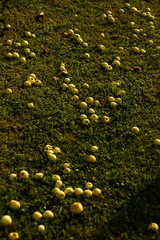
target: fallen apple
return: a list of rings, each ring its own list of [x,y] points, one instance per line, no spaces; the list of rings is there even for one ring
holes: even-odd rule
[[[9,215],[5,215],[1,218],[0,222],[2,225],[6,227],[7,226],[11,224],[12,223],[12,219]]]
[[[9,232],[8,239],[11,240],[15,240],[19,239],[19,234],[16,232],[11,232],[10,234]]]
[[[32,214],[32,218],[37,221],[41,219],[42,218],[42,214],[40,212],[36,211]]]
[[[16,210],[18,210],[20,207],[20,202],[15,200],[11,200],[10,203],[10,208]]]
[[[153,223],[153,222],[148,225],[148,230],[152,232],[158,232],[159,231],[159,227],[157,223]]]
[[[93,162],[91,163],[96,162],[96,157],[92,155],[88,155],[90,156],[87,156],[87,162]]]
[[[83,212],[83,208],[82,204],[78,202],[74,202],[70,207],[70,211],[75,214],[79,214]]]
[[[46,210],[43,214],[42,216],[45,218],[51,218],[55,215],[54,214],[52,211],[48,210]]]

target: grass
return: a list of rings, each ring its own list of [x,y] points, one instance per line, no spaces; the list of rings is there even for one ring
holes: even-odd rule
[[[0,11],[2,15],[0,19],[1,51],[0,110],[1,114],[0,125],[0,141],[1,145],[0,162],[0,190],[1,196],[0,217],[7,214],[12,216],[13,222],[9,227],[0,226],[0,239],[5,240],[10,232],[17,231],[23,240],[27,239],[73,239],[77,240],[94,239],[135,239],[141,240],[160,239],[159,233],[152,234],[148,230],[148,223],[153,222],[159,223],[160,200],[159,193],[159,147],[153,144],[154,138],[160,138],[159,75],[159,63],[160,51],[158,51],[160,18],[159,13],[159,3],[155,0],[151,3],[146,1],[129,1],[131,6],[135,6],[143,12],[149,7],[154,17],[155,31],[151,31],[148,18],[132,12],[124,6],[125,1],[74,1],[67,0],[61,1],[35,1],[1,0]],[[101,188],[102,194],[98,197],[87,198],[72,196],[66,196],[63,200],[58,200],[51,191],[54,186],[51,177],[54,173],[61,176],[63,183],[62,191],[68,186],[85,188],[85,183],[89,181],[93,183],[94,188]],[[99,118],[98,122],[83,127],[79,115],[83,113],[88,115],[87,110],[79,109],[79,102],[84,100],[89,96],[103,102],[100,106],[94,108]],[[36,53],[36,58],[27,58],[25,65],[16,60],[7,58],[5,53],[17,51],[23,56],[25,55],[23,47],[15,49],[14,42],[21,42],[25,39],[29,42],[29,48]],[[80,98],[77,102],[72,99],[73,94],[67,89],[63,89],[64,77],[58,68],[63,61],[66,65],[71,81],[78,89]],[[47,143],[61,148],[61,154],[57,155],[57,162],[48,160],[43,149]],[[74,28],[88,44],[87,49],[72,39],[64,36],[64,32]],[[109,72],[104,71],[100,65],[105,61],[111,64],[114,56],[121,56],[121,67]],[[42,218],[38,223],[31,218],[34,211],[43,212],[47,209],[53,210],[55,217],[50,220]],[[43,82],[41,86],[24,87],[24,82],[32,72]],[[73,215],[70,211],[70,205],[76,201],[82,202],[85,211],[79,215]],[[18,179],[13,182],[9,181],[9,174],[18,173],[24,169],[29,172],[29,179]],[[100,148],[95,154],[97,161],[93,163],[86,163],[86,156],[91,154],[89,150],[92,145],[96,145]],[[107,101],[108,96],[121,97],[123,103],[119,103],[117,109],[112,109]],[[111,25],[106,19],[102,19],[102,15],[110,10],[117,21]],[[13,199],[21,201],[21,209],[16,211],[9,208],[9,202]],[[131,37],[134,28],[143,28],[143,32],[138,34],[138,39],[134,41]],[[63,165],[66,161],[71,164],[71,172],[67,175],[63,173]],[[146,54],[135,54],[132,50],[133,45],[146,50]],[[44,224],[46,228],[45,235],[38,234],[37,229],[38,224]],[[99,119],[105,115],[109,116],[111,120],[109,124],[103,124]],[[43,172],[44,176],[41,180],[34,180],[34,174],[38,172]],[[42,11],[46,14],[42,21],[36,21],[35,17]],[[29,38],[25,37],[25,30],[36,34],[36,38]],[[97,50],[97,44],[103,44],[106,49],[102,52]],[[141,68],[142,72],[130,71],[128,67],[133,68],[137,66]],[[140,131],[137,135],[132,130],[133,125],[139,127]],[[27,106],[28,102],[33,102],[36,106],[31,110]],[[6,88],[11,88],[13,92],[10,96],[5,93]],[[85,59],[82,55],[87,52],[91,55],[90,59]],[[12,39],[13,43],[10,47],[6,45],[7,39]],[[89,84],[89,89],[82,88],[85,82]],[[147,43],[147,39],[153,39],[153,45]],[[127,93],[123,96],[119,95],[122,89]],[[135,27],[129,25],[130,21],[135,21]],[[124,8],[125,13],[119,13],[119,8]],[[11,24],[11,28],[7,29],[5,24]],[[124,46],[124,51],[118,48]],[[103,31],[105,37],[100,36]],[[113,82],[120,82],[119,86]]]

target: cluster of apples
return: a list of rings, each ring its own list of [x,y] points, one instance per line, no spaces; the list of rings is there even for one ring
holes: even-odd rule
[[[55,161],[57,158],[56,154],[61,153],[61,149],[58,147],[54,147],[53,149],[52,145],[47,144],[44,149],[45,152],[49,160]]]
[[[32,73],[26,78],[28,79],[24,82],[24,86],[29,87],[33,86],[31,85],[40,86],[42,84],[41,80],[38,79],[34,73]]]
[[[29,47],[28,49],[29,42],[27,40],[23,40],[22,43],[16,42],[15,41],[14,45],[16,48],[20,48],[21,46],[24,47],[24,51],[27,57],[28,56],[32,58],[33,58],[37,55],[33,52],[32,53]],[[16,52],[11,53],[11,52],[6,53],[6,55],[8,58],[12,58],[19,59],[20,62],[25,63],[26,61],[26,57],[22,56],[21,57],[19,53],[15,51]],[[11,46],[13,42],[12,40],[8,39],[6,43],[9,46]]]
[[[75,31],[73,29],[69,29],[68,31],[64,33],[65,36],[69,36],[70,38],[75,39],[78,44],[82,44],[82,46],[87,47],[88,47],[88,43],[84,42],[84,41],[80,35],[80,34],[74,32],[77,31],[79,30],[77,29],[75,29]]]
[[[90,189],[94,186],[93,185],[91,182],[87,182],[85,185],[86,189],[84,191],[82,188],[78,187],[74,189],[71,187],[67,187],[63,192],[60,188],[62,187],[63,183],[59,175],[53,175],[52,178],[55,182],[55,185],[53,189],[52,188],[52,193],[54,193],[55,197],[59,199],[61,199],[65,198],[66,195],[68,195],[70,196],[74,194],[76,196],[83,196],[89,198],[93,195],[95,196],[99,196],[101,193],[101,189],[97,188],[96,188],[92,190]]]
[[[117,57],[114,57],[112,64],[114,67],[119,67],[121,65],[120,61],[120,57],[119,56],[115,56]],[[108,71],[112,71],[113,69],[113,67],[106,62],[104,62],[101,64],[102,68],[103,68]]]
[[[12,219],[10,215],[4,215],[0,220],[0,225],[4,226],[2,227],[7,227],[11,225],[12,223]],[[8,239],[11,240],[15,240],[19,239],[19,234],[16,232],[10,232],[8,235]]]
[[[111,11],[107,11],[107,15],[105,14],[102,15],[102,18],[106,19],[111,23],[115,23],[115,18],[113,16]]]
[[[6,42],[6,45],[7,43],[8,47],[10,47],[14,45],[15,48],[17,49],[21,47],[25,48],[24,49],[23,51],[25,54],[26,56],[23,56],[20,56],[20,53],[16,51],[12,53],[11,51],[6,53],[6,57],[15,59],[19,59],[20,62],[25,63],[26,61],[26,57],[27,56],[28,57],[33,58],[37,55],[35,53],[30,50],[30,48],[28,48],[29,44],[30,43],[26,40],[24,40],[20,43],[21,42],[16,42],[10,39],[9,38]],[[27,32],[26,30],[25,35],[27,37],[35,38],[36,36],[30,32]],[[10,28],[9,25],[10,26],[8,23],[8,29]]]

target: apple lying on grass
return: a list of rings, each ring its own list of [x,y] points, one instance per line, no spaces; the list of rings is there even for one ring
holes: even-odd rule
[[[75,203],[72,203],[70,207],[70,211],[75,214],[79,214],[83,212],[83,208],[82,204],[78,202],[73,202]]]

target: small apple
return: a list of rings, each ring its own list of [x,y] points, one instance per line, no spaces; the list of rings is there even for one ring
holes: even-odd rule
[[[71,29],[69,29],[68,32],[68,34],[73,35],[74,33],[75,32]]]
[[[98,49],[102,51],[105,50],[105,46],[100,44],[100,45],[97,46]]]
[[[38,180],[39,179],[43,178],[43,173],[36,173],[34,176],[34,178]]]
[[[155,139],[154,141],[154,145],[160,146],[160,139]]]
[[[21,45],[24,47],[25,47],[29,45],[28,41],[24,40],[23,41]]]
[[[7,40],[7,45],[12,45],[12,40]]]
[[[28,108],[34,108],[34,103],[29,103],[27,104]]]
[[[32,85],[32,82],[27,80],[27,81],[24,82],[24,86],[29,87]]]
[[[13,180],[17,179],[17,174],[15,174],[13,173],[9,175],[9,180],[11,181],[15,181]]]
[[[81,107],[79,108],[87,108],[87,103],[85,102],[80,102],[79,106]]]
[[[10,29],[11,27],[10,23],[9,25],[8,23],[6,26],[7,29]]]
[[[122,96],[126,94],[126,91],[124,90],[120,90],[119,92],[120,96]]]
[[[102,18],[106,19],[105,18],[108,16],[106,14],[102,14]]]
[[[32,214],[33,219],[37,221],[41,219],[42,218],[42,214],[40,212],[36,211]]]
[[[76,188],[75,190],[74,188],[74,192],[76,196],[79,196],[83,194],[83,189],[79,188]]]
[[[49,154],[47,155],[49,160],[55,161],[57,158],[55,154]]]
[[[32,58],[33,58],[37,55],[33,52],[30,52],[29,56]]]
[[[71,169],[69,168],[65,168],[63,171],[64,174],[67,174],[71,172]]]
[[[70,78],[66,78],[63,80],[67,83],[69,83],[71,81]]]
[[[24,51],[26,54],[30,54],[30,52],[31,52],[29,48],[25,48]]]
[[[68,88],[68,86],[65,82],[64,84],[63,82],[62,87],[64,89]]]
[[[133,12],[137,12],[137,8],[135,7],[131,7],[131,11]]]
[[[98,196],[101,194],[101,190],[99,188],[95,188],[94,190],[93,188],[93,195]]]
[[[139,53],[139,48],[137,47],[133,47],[132,50],[133,52],[138,53]]]
[[[93,121],[97,121],[98,120],[98,116],[96,114],[92,114],[90,117],[90,120]]]
[[[90,156],[87,156],[87,161],[89,162],[93,162],[91,163],[96,162],[96,157],[92,155],[88,155]]]
[[[87,116],[85,114],[81,114],[79,118],[81,119],[79,120],[87,119]]]
[[[79,101],[79,96],[77,95],[73,95],[73,100],[77,101],[78,99]]]
[[[109,123],[110,122],[110,118],[106,116],[104,116],[101,118],[103,124],[104,123]]]
[[[84,190],[83,195],[85,197],[86,197],[90,198],[92,195],[92,191],[88,189],[86,190]]]
[[[94,103],[95,107],[101,106],[100,105],[100,104],[99,100],[95,100]]]
[[[126,6],[124,7],[130,8],[130,4],[126,2],[124,5]]]
[[[69,168],[70,166],[70,164],[68,163],[64,163],[63,166],[64,170],[65,168]]]
[[[124,9],[119,9],[120,14],[121,13],[124,13]]]
[[[65,71],[66,70],[65,66],[61,65],[60,67],[60,71]]]
[[[20,62],[25,63],[26,62],[26,58],[25,57],[21,57],[20,60]]]
[[[53,153],[60,153],[61,151],[62,150],[58,147],[54,147],[53,151],[55,152]]]
[[[95,152],[98,151],[98,147],[96,146],[92,146],[90,149],[91,152]]]
[[[43,225],[39,225],[38,228],[38,232],[43,233],[45,232],[45,226]]]
[[[159,227],[157,223],[153,223],[153,222],[149,224],[148,229],[149,231],[154,232],[158,232],[159,231]]]
[[[104,62],[100,65],[104,68],[106,68],[108,65],[108,63],[106,62]]]
[[[91,104],[93,104],[94,100],[92,97],[87,97],[86,99],[86,103]]]
[[[142,12],[142,16],[145,17],[147,16],[147,13],[146,12]]]
[[[11,94],[12,93],[12,89],[8,88],[7,88],[5,92],[8,94]]]
[[[107,71],[112,71],[113,69],[111,65],[108,65],[106,68]]]
[[[82,43],[83,47],[88,47],[88,43],[84,42]]]
[[[12,219],[9,215],[5,215],[1,218],[0,222],[2,225],[6,227],[7,226],[11,224],[12,223]]]
[[[13,57],[13,54],[12,53],[8,53],[5,55],[9,58]]]
[[[60,191],[62,191],[57,187],[56,187],[52,189],[52,192],[55,194]]]
[[[38,79],[37,78],[34,82],[34,85],[39,86],[43,85],[42,84],[42,81]]]
[[[140,33],[141,32],[140,29],[134,29],[135,34],[136,33]]]
[[[53,149],[52,145],[47,144],[44,148],[44,150],[53,150]]]
[[[84,88],[89,88],[89,84],[85,83],[83,85]]]
[[[86,118],[82,120],[82,124],[84,125],[88,125],[87,126],[90,124],[90,120]]]
[[[81,38],[77,38],[77,42],[80,44],[84,43],[83,42],[83,39]],[[88,59],[88,56],[84,56],[87,57]],[[90,55],[89,56],[90,58]]]
[[[15,42],[15,47],[18,47],[16,48],[21,47],[21,43],[17,42],[16,44]]]
[[[110,106],[113,108],[116,108],[117,107],[117,103],[115,102],[110,102]]]
[[[135,24],[135,22],[129,22],[130,26],[134,26]]]
[[[90,114],[94,114],[95,112],[95,110],[91,108],[88,110],[89,115]]]
[[[60,180],[62,178],[58,175],[52,175],[52,180],[55,181]]]
[[[115,59],[112,63],[112,65],[119,67],[121,65],[120,61],[116,60]]]
[[[22,170],[21,172],[20,170],[19,177],[23,179],[28,179],[29,178],[29,174],[26,170]]]
[[[91,189],[93,186],[94,185],[90,182],[87,182],[85,185],[85,186],[87,189]]]
[[[60,190],[60,191],[55,192],[55,196],[59,199],[63,199],[65,197],[65,193],[64,192]]]
[[[19,53],[15,52],[11,55],[15,58],[19,58],[19,56],[20,58]]]
[[[16,232],[11,232],[10,234],[9,232],[8,239],[11,240],[15,240],[19,239],[19,234]]]
[[[132,126],[132,130],[136,133],[138,133],[140,131],[138,127],[134,126],[133,128]]]
[[[43,217],[46,218],[52,218],[54,215],[52,211],[48,210],[47,210],[43,213]]]
[[[73,188],[69,187],[67,187],[64,191],[64,193],[70,195],[74,193],[74,192]]]
[[[20,207],[20,202],[15,200],[11,200],[10,203],[10,208],[16,210],[18,210]]]
[[[90,58],[90,54],[88,53],[84,53],[84,57],[86,58]]]
[[[56,187],[60,188],[63,184],[64,183],[60,180],[56,180],[55,184],[55,188]]]
[[[28,31],[28,33],[26,30],[25,34],[26,35],[24,36],[31,37],[31,32]]]
[[[111,96],[108,97],[108,102],[114,102],[115,100],[115,98]]]
[[[75,214],[79,214],[83,212],[83,208],[82,204],[78,202],[74,202],[70,207],[70,211]]]

